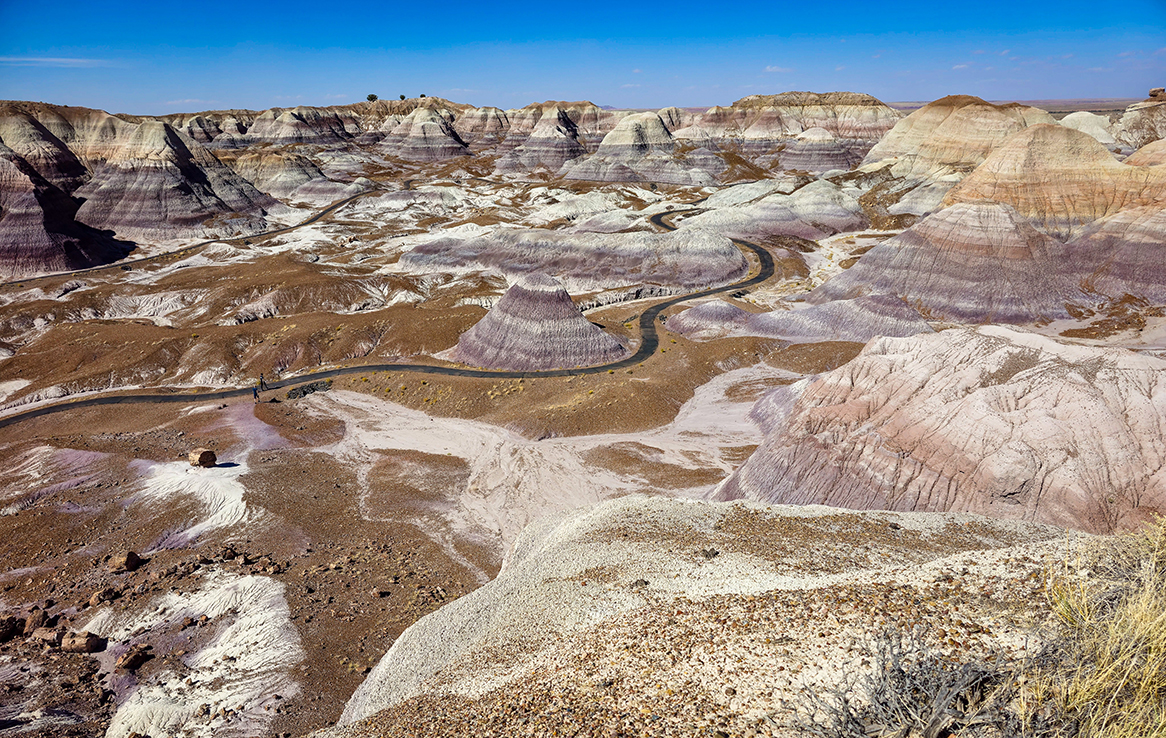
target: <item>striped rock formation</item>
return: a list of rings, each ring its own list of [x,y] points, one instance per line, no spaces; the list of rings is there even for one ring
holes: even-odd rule
[[[1055,123],[1054,119],[1043,111],[1013,103],[997,106],[974,96],[958,95],[939,99],[915,111],[900,121],[866,154],[863,165],[894,159],[894,174],[903,177],[922,176],[931,177],[948,172],[966,172],[983,162],[992,151],[1015,133],[1037,123]]]
[[[724,301],[713,301],[690,309],[670,319],[667,324],[668,329],[696,340],[733,336],[755,336],[779,338],[795,343],[827,341],[847,341],[864,343],[877,336],[903,337],[933,331],[930,326],[917,311],[898,298],[884,294],[791,309],[759,313],[750,313]]]
[[[1152,514],[1166,511],[1166,436],[1161,429],[1166,413],[1166,362],[1121,349],[1082,347],[996,325],[909,337],[875,339],[848,365],[766,394],[752,412],[766,435],[761,447],[717,490],[716,499],[750,498],[768,503],[823,504],[856,509],[975,512],[989,516],[1043,522],[1099,533],[1136,527]]]
[[[1096,221],[1067,246],[1081,264],[1084,283],[1090,291],[1116,300],[1128,295],[1159,305],[1166,304],[1166,207],[1155,206],[1129,209]]]
[[[566,164],[560,172],[567,179],[599,181],[643,181],[695,186],[714,185],[718,174],[727,168],[725,162],[704,148],[678,154],[674,139],[659,114],[649,112],[630,115],[624,118],[604,138],[595,154]]]
[[[444,109],[436,110],[425,107],[419,107],[411,113],[394,128],[389,136],[382,141],[382,146],[390,153],[406,159],[418,161],[432,161],[469,154],[469,150],[452,126],[453,113]]]
[[[850,169],[862,160],[862,156],[837,138],[832,132],[820,127],[815,127],[805,130],[787,143],[778,156],[780,169],[806,171],[814,174],[839,169]]]
[[[1062,243],[1041,232],[1009,206],[993,203],[958,204],[933,214],[897,236],[878,245],[861,257],[858,263],[824,283],[806,298],[813,304],[877,294],[894,295],[919,308],[926,316],[959,322],[982,322],[1020,323],[1069,317],[1064,303],[1083,300],[1076,278],[1082,268],[1069,259],[1071,251]]]
[[[1118,162],[1105,146],[1088,134],[1058,125],[1033,125],[999,146],[967,177],[945,196],[945,204],[986,200],[1008,204],[1046,232],[1067,240],[1081,233],[1084,226],[1099,218],[1130,208],[1148,205],[1166,206],[1166,170],[1156,167],[1134,166]]]
[[[500,301],[476,324],[462,335],[450,356],[455,361],[477,367],[513,370],[543,370],[603,364],[623,358],[630,352],[619,341],[588,321],[575,305],[560,283],[543,273],[526,274],[509,288]]]
[[[1166,139],[1159,139],[1143,146],[1124,160],[1125,164],[1133,166],[1157,166],[1162,164],[1166,164]]]
[[[541,115],[523,142],[500,159],[496,165],[497,171],[514,173],[531,172],[541,170],[556,172],[567,162],[584,155],[587,151],[579,139],[580,133],[578,127],[566,109],[554,107],[545,111],[540,111]],[[511,127],[519,133],[519,129]]]

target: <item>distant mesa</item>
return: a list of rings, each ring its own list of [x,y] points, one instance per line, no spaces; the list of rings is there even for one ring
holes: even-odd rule
[[[958,328],[909,338],[877,338],[847,365],[803,383],[773,390],[759,401],[752,414],[766,433],[760,448],[720,487],[715,499],[749,498],[772,504],[823,504],[848,508],[908,511],[957,511],[1047,523],[1098,533],[1134,528],[1166,507],[1166,481],[1158,471],[1165,455],[1160,420],[1166,416],[1166,363],[1125,350],[1072,345],[1006,327]]]
[[[1081,233],[1084,227],[1095,220],[1127,208],[1166,203],[1166,171],[1155,167],[1133,166],[1117,161],[1104,145],[1088,134],[1058,124],[1030,126],[993,150],[983,163],[945,196],[945,204],[986,200],[1008,204],[1030,221],[1049,233],[1066,240]]]
[[[874,247],[853,266],[819,286],[806,299],[813,304],[877,294],[895,295],[932,318],[961,322],[1024,323],[1070,317],[1064,303],[1082,300],[1067,246],[1035,228],[1012,207],[998,203],[978,202],[957,204],[933,214],[897,236]]]
[[[509,288],[500,301],[476,324],[462,335],[450,357],[457,362],[490,369],[522,370],[544,370],[588,366],[612,362],[628,356],[630,351],[619,341],[588,321],[559,282],[544,274],[535,272],[525,275]]]

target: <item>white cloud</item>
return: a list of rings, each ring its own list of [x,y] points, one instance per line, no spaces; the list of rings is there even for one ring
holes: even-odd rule
[[[1103,73],[1114,72],[1113,68],[1101,67],[1093,67],[1085,69],[1086,71],[1093,72],[1099,72]]]
[[[625,84],[621,85],[621,89],[638,88],[642,86],[639,84],[632,84],[628,83],[630,84]]]
[[[640,74],[638,73],[642,73],[642,70],[638,68],[633,70],[633,73]]]
[[[969,65],[967,64],[958,64],[952,67],[953,70],[965,69],[969,67]]]
[[[104,66],[109,65],[111,61],[100,59],[44,57],[21,57],[1,56],[0,64],[15,66],[28,66],[72,68]]]
[[[213,104],[219,102],[215,100],[191,99],[182,99],[178,100],[167,101],[164,105],[173,106],[178,105],[201,104]]]
[[[841,71],[845,69],[846,67],[842,65],[840,65],[835,67],[835,71]]]
[[[1006,56],[1010,53],[1011,49],[1006,49],[1001,52],[1000,53],[1001,56]]]
[[[979,50],[975,50],[971,53],[978,55],[986,53],[984,49],[977,49]]]
[[[881,53],[877,54],[872,55],[871,59],[877,59],[881,57]]]
[[[795,70],[788,68],[776,66],[767,66],[763,71],[770,73],[789,73]]]
[[[341,93],[339,94],[327,94],[322,97],[325,99],[343,99],[349,97],[345,94]]]

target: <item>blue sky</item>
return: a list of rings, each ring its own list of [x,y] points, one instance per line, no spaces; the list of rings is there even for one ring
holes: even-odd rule
[[[514,107],[548,99],[582,99],[620,107],[702,106],[729,103],[745,95],[795,90],[868,92],[888,101],[927,100],[960,92],[997,100],[1144,96],[1149,87],[1166,85],[1166,0],[1128,0],[1113,7],[1093,1],[984,0],[976,3],[920,2],[719,2],[625,3],[517,2],[304,2],[172,3],[0,0],[0,98],[44,101],[145,114],[218,108],[337,104],[358,101],[371,91],[385,98],[423,93],[475,104]]]

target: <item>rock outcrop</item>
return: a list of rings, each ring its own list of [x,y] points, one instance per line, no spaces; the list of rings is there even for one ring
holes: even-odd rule
[[[1017,134],[994,150],[989,157],[945,197],[946,204],[987,200],[1008,204],[1048,233],[1067,239],[1079,234],[1086,225],[1097,219],[1129,208],[1150,205],[1166,206],[1166,169],[1132,166],[1117,161],[1105,146],[1088,134],[1058,125],[1035,125]]]
[[[510,128],[510,122],[505,111],[495,107],[471,108],[460,114],[453,123],[453,127],[460,139],[469,144],[478,144],[483,145],[496,144],[506,137]]]
[[[500,159],[495,167],[500,172],[519,173],[543,170],[552,173],[557,172],[565,163],[585,154],[587,150],[579,140],[579,129],[566,110],[555,107],[543,112],[524,142]]]
[[[401,256],[398,263],[401,270],[415,273],[498,271],[513,279],[530,272],[544,272],[561,280],[571,292],[576,293],[642,285],[658,288],[664,293],[695,290],[736,281],[747,273],[748,263],[739,249],[727,237],[704,231],[678,231],[667,233],[570,233],[537,229],[502,229],[471,238],[441,238],[420,244]]]
[[[749,239],[775,235],[786,235],[811,240],[817,240],[840,232],[864,229],[869,224],[855,192],[847,191],[830,181],[818,180],[799,188],[791,194],[775,193],[742,205],[727,205],[680,220],[678,224],[683,231],[692,228],[705,229],[735,237]]]
[[[902,298],[929,317],[960,322],[981,322],[1022,323],[1070,317],[1064,303],[1080,301],[1083,297],[1075,282],[1081,268],[1070,259],[1071,252],[1064,244],[1034,228],[1011,207],[991,202],[954,205],[931,215],[913,227],[871,249],[855,265],[824,283],[806,298],[815,304],[867,295],[888,294]]]
[[[1133,166],[1155,166],[1166,164],[1166,139],[1159,139],[1143,146],[1124,160],[1125,164]]]
[[[955,171],[965,173],[982,163],[993,150],[1014,134],[1034,124],[1056,122],[1047,112],[1017,104],[995,105],[973,96],[959,95],[942,98],[928,104],[899,121],[865,156],[862,164],[867,165],[886,160],[894,160],[894,174],[901,177],[931,177]]]
[[[304,143],[313,144],[336,144],[350,139],[354,136],[346,129],[344,121],[334,112],[325,109],[301,106],[291,109],[272,108],[258,115],[245,134],[246,143],[267,143],[279,145]]]
[[[1146,101],[1132,105],[1124,112],[1118,124],[1118,138],[1137,150],[1154,141],[1166,138],[1166,100],[1159,98],[1153,98]]]
[[[1058,122],[1063,126],[1086,133],[1105,145],[1110,146],[1116,144],[1117,140],[1112,133],[1112,127],[1109,118],[1086,111],[1080,111],[1067,115]]]
[[[622,119],[611,132],[606,135],[595,154],[565,165],[560,173],[567,179],[602,181],[642,181],[694,186],[714,185],[718,174],[728,167],[724,162],[706,149],[691,150],[680,153],[665,123],[658,114],[649,112],[630,115]]]
[[[731,336],[755,336],[779,338],[795,343],[827,341],[843,341],[864,343],[878,336],[902,337],[933,331],[919,313],[899,298],[883,295],[877,295],[771,312],[751,313],[723,301],[715,301],[692,308],[668,320],[668,329],[698,340]]]
[[[533,272],[521,277],[488,312],[486,316],[462,335],[449,357],[455,361],[477,367],[513,370],[544,370],[596,365],[618,360],[631,353],[618,340],[590,322],[579,310],[561,284],[545,274]]]
[[[1002,327],[980,327],[912,337],[875,339],[848,365],[763,396],[752,413],[767,435],[758,450],[717,492],[717,499],[749,498],[773,503],[826,504],[857,509],[976,512],[996,517],[1030,520],[1101,533],[1134,527],[1166,507],[1166,437],[1161,428],[1166,413],[1166,363],[1121,349],[1088,348]]]
[[[469,154],[469,149],[451,125],[452,112],[448,118],[439,111],[424,107],[419,107],[407,116],[382,143],[386,150],[405,159],[420,161],[432,161]]]

